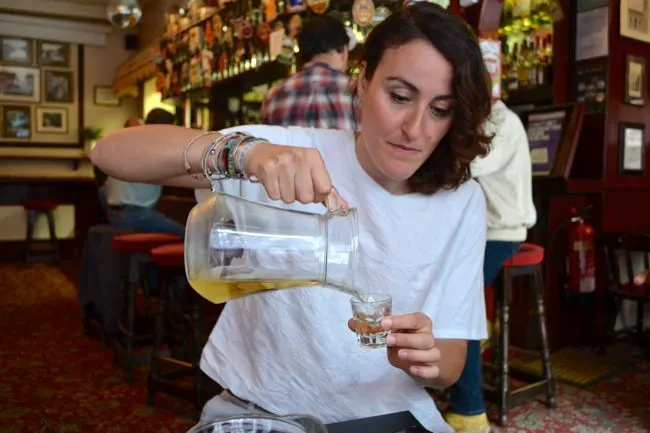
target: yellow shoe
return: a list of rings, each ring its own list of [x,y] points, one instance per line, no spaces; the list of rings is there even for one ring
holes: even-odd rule
[[[490,425],[486,414],[485,413],[477,415],[463,415],[452,413],[447,413],[445,417],[448,424],[453,428],[456,433],[490,433]]]

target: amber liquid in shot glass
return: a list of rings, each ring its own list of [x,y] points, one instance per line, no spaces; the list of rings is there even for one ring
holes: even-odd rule
[[[386,347],[386,337],[389,335],[390,331],[383,329],[381,323],[384,318],[392,314],[392,299],[389,295],[383,294],[360,294],[351,299],[351,303],[358,340],[362,347],[371,348],[379,348]]]

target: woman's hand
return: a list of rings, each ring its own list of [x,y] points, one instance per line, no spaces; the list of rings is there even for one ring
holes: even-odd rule
[[[441,352],[436,346],[432,331],[432,320],[423,313],[411,313],[411,314],[388,316],[382,322],[382,327],[392,332],[386,339],[388,348],[387,352],[389,362],[394,366],[414,376],[427,380],[439,378],[440,372],[438,365],[441,358]],[[350,320],[348,324],[351,330],[356,331],[354,320]]]
[[[319,151],[315,149],[278,145],[267,143],[260,143],[252,147],[245,156],[244,167],[247,175],[256,177],[264,187],[269,197],[274,200],[281,200],[287,204],[298,201],[304,204],[324,202],[333,190],[331,179]]]

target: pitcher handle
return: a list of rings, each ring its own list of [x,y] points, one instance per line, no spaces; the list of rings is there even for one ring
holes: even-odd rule
[[[327,198],[321,203],[327,208],[328,212],[335,212],[348,207],[348,203],[343,199],[334,186],[333,185],[330,193]]]
[[[297,423],[304,427],[307,433],[327,433],[327,429],[323,423],[318,419],[310,415],[302,414],[289,414],[291,415],[282,416],[283,419]]]

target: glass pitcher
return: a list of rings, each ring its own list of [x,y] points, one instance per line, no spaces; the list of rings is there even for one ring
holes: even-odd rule
[[[321,214],[317,214],[275,207],[222,193],[212,193],[209,198],[196,205],[189,214],[186,226],[185,249],[185,264],[187,279],[194,290],[212,303],[222,303],[231,299],[270,290],[323,285],[355,295],[353,277],[356,269],[358,238],[358,223],[355,209],[342,209]]]
[[[223,418],[194,427],[187,433],[327,433],[326,427],[316,418],[306,415],[291,415],[280,417],[272,415],[260,414],[251,414],[249,415],[242,415]]]

